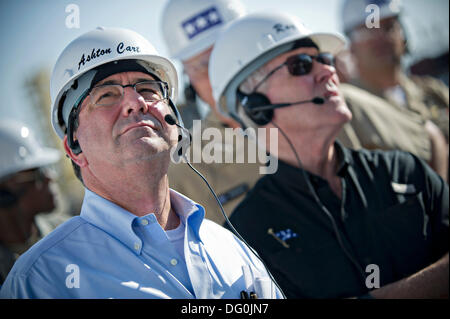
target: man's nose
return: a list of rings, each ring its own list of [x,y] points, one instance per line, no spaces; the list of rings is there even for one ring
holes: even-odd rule
[[[327,82],[332,76],[336,74],[336,69],[334,66],[320,63],[316,61],[314,61],[313,68],[314,76],[316,83],[320,83]]]
[[[134,112],[139,112],[146,113],[148,112],[148,108],[147,104],[142,96],[136,92],[134,88],[130,87],[125,87],[124,90],[122,101],[123,114],[124,116],[128,116]]]

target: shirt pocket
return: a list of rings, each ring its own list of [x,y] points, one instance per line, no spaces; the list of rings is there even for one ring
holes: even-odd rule
[[[388,207],[375,216],[373,220],[373,227],[372,232],[376,245],[381,252],[385,259],[389,260],[393,268],[392,271],[402,277],[413,273],[423,268],[428,262],[430,257],[429,236],[429,227],[428,223],[429,217],[423,203],[422,193],[406,196],[404,201],[395,205]]]

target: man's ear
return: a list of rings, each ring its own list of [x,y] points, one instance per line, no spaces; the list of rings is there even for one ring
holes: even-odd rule
[[[68,144],[68,140],[67,135],[65,135],[63,141],[63,146],[66,153],[68,157],[70,157],[72,161],[74,161],[78,166],[83,167],[87,166],[88,164],[86,157],[85,157],[83,152],[79,153],[80,154],[75,154]]]

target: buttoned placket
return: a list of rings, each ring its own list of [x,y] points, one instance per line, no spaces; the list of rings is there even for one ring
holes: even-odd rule
[[[144,259],[151,258],[160,260],[163,264],[165,269],[170,273],[175,281],[182,286],[186,293],[185,298],[192,298],[193,296],[187,287],[183,284],[181,279],[184,271],[182,267],[184,267],[180,260],[181,257],[173,246],[173,245],[167,237],[165,232],[159,224],[155,216],[153,214],[138,218],[137,227],[139,228],[138,235],[142,240],[142,252],[140,257]]]
[[[186,227],[187,229],[185,236],[185,252],[189,252],[186,256],[186,263],[194,292],[197,299],[202,299],[211,298],[213,295],[213,282],[211,275],[204,257],[207,253],[201,241],[197,239],[191,228]]]

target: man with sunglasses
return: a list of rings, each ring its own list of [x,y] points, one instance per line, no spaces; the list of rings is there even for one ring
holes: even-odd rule
[[[350,42],[350,51],[353,57],[357,71],[357,77],[351,80],[351,84],[358,88],[345,86],[352,104],[359,108],[368,115],[364,117],[357,114],[353,120],[352,125],[356,132],[361,132],[361,141],[368,145],[374,136],[381,139],[380,145],[385,142],[389,147],[389,142],[399,129],[390,125],[391,120],[384,123],[371,116],[371,110],[366,110],[357,104],[362,104],[364,100],[377,100],[385,106],[386,116],[395,116],[400,112],[404,118],[399,120],[400,125],[411,133],[410,140],[403,140],[403,136],[398,136],[399,142],[405,145],[415,146],[417,155],[428,162],[444,179],[448,179],[449,97],[449,91],[447,86],[439,80],[431,77],[411,76],[405,73],[402,63],[403,57],[408,54],[410,45],[407,40],[407,35],[402,17],[403,7],[400,0],[384,0],[380,1],[362,0],[347,0],[343,3],[342,12],[342,19],[345,32]],[[379,22],[375,20],[376,26],[367,25],[367,21],[371,21],[375,8]],[[368,117],[372,125],[366,125],[364,131],[364,122]],[[420,127],[425,131],[426,135],[420,134]],[[360,93],[361,89],[371,94]]]
[[[279,159],[278,172],[261,178],[230,217],[233,225],[263,257],[288,297],[295,298],[344,298],[358,296],[362,298],[436,298],[448,296],[448,185],[423,162],[411,154],[398,151],[387,152],[362,150],[356,151],[344,147],[335,139],[343,126],[350,121],[352,116],[339,89],[340,85],[332,59],[344,46],[343,37],[328,33],[312,33],[297,18],[283,13],[259,13],[249,15],[230,25],[215,44],[210,61],[210,76],[215,98],[219,106],[246,127],[279,129],[278,149],[261,139],[259,144]]]
[[[2,151],[0,157],[0,287],[17,258],[46,234],[41,226],[57,227],[50,223],[57,220],[55,218],[41,218],[41,224],[36,216],[41,213],[51,213],[56,207],[56,200],[55,185],[51,186],[51,176],[44,168],[57,162],[60,154],[54,149],[41,147],[35,139],[29,127],[19,122],[2,120],[0,124],[0,147]]]
[[[203,207],[170,188],[167,173],[170,161],[187,150],[182,147],[186,135],[182,120],[175,105],[178,85],[175,67],[169,60],[160,55],[145,38],[131,30],[116,28],[97,28],[78,37],[67,46],[56,62],[51,79],[52,123],[85,188],[85,195],[80,215],[69,220],[25,253],[15,264],[0,291],[0,297],[7,298],[168,298],[188,299],[199,298],[240,298],[242,292],[254,292],[261,297],[274,298],[280,295],[264,266],[252,250],[231,233],[215,223],[205,219]],[[90,52],[99,51],[105,54],[86,57]],[[128,47],[134,50],[123,50]]]

